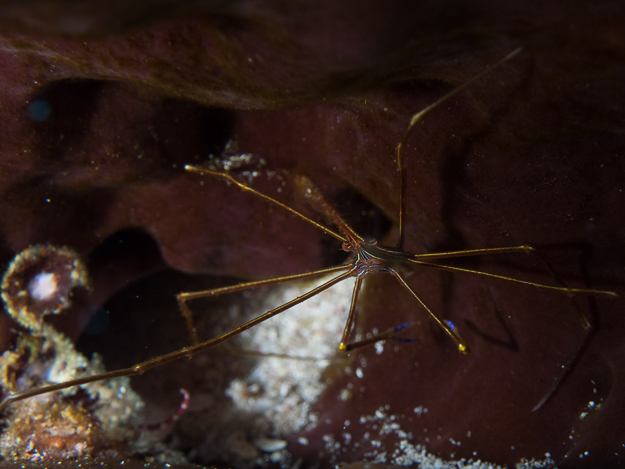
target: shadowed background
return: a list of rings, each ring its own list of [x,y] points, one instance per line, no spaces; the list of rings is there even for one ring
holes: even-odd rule
[[[620,2],[416,2],[407,8],[404,2],[239,2],[190,2],[182,9],[174,2],[0,2],[0,119],[3,127],[0,148],[0,253],[4,262],[33,243],[69,245],[87,258],[95,287],[63,321],[64,330],[77,337],[90,314],[120,289],[149,274],[168,268],[187,273],[256,279],[330,266],[339,247],[310,227],[225,184],[183,172],[183,166],[221,153],[228,140],[267,162],[266,169],[285,175],[283,190],[279,180],[259,179],[255,187],[293,206],[293,174],[307,174],[333,203],[359,197],[383,219],[397,220],[398,186],[394,152],[411,115],[521,45],[524,51],[427,116],[408,143],[407,249],[418,252],[526,245],[543,248],[570,286],[623,291],[625,151],[625,11]],[[334,381],[318,405],[322,424],[306,436],[311,442],[387,405],[391,414],[404,415],[401,427],[432,452],[508,464],[549,454],[565,468],[616,464],[625,444],[623,364],[623,300],[580,298],[595,327],[587,347],[560,389],[542,410],[531,413],[584,332],[569,299],[514,285],[417,270],[409,281],[431,307],[458,326],[474,353],[464,358],[390,278],[375,280],[364,293],[359,327],[366,331],[420,318],[419,342],[378,356],[373,348],[357,352],[368,361],[363,379],[343,377]],[[507,256],[500,259],[472,260],[458,264],[541,282],[552,280],[530,258]],[[154,241],[110,243],[110,236],[133,227]],[[312,464],[321,454],[318,445],[297,446],[294,435],[290,449]],[[345,404],[336,396],[350,378],[364,388]],[[340,462],[359,461],[368,449],[341,454]],[[591,400],[602,406],[581,419]],[[356,225],[364,209],[345,214]],[[395,436],[378,438],[392,451]],[[10,321],[4,318],[5,344],[10,340]],[[430,410],[417,417],[413,409],[421,404]],[[351,436],[356,440],[368,429],[363,427]]]

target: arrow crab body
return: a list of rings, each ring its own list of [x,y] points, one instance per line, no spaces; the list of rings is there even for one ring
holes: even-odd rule
[[[527,245],[420,254],[414,254],[404,250],[406,187],[406,172],[404,166],[404,154],[407,141],[416,125],[425,114],[468,86],[486,73],[515,56],[521,49],[517,49],[499,61],[413,116],[397,148],[397,164],[400,191],[398,220],[399,238],[395,247],[380,246],[376,241],[366,241],[351,228],[325,199],[311,181],[304,177],[299,177],[296,182],[302,189],[311,206],[323,215],[337,230],[330,229],[275,199],[266,195],[239,181],[228,171],[199,166],[185,166],[187,171],[223,180],[284,210],[312,225],[340,241],[344,250],[353,254],[349,263],[310,272],[244,283],[205,291],[179,293],[177,297],[181,311],[186,320],[194,345],[149,360],[124,369],[108,372],[24,391],[7,396],[0,404],[0,411],[13,402],[42,394],[98,381],[141,374],[159,365],[182,358],[189,358],[269,319],[351,277],[356,278],[348,317],[338,349],[345,352],[382,340],[412,341],[397,334],[413,323],[405,323],[360,341],[350,342],[357,311],[357,301],[364,278],[370,275],[384,273],[392,275],[404,290],[408,292],[455,344],[460,353],[469,354],[469,347],[454,324],[438,316],[420,297],[405,280],[403,271],[417,266],[511,283],[515,283],[565,295],[571,298],[573,307],[578,313],[584,325],[584,333],[551,387],[533,409],[538,410],[554,393],[581,351],[590,331],[590,321],[574,295],[599,295],[615,297],[613,292],[588,289],[568,288],[556,273],[547,259],[533,248]],[[219,336],[203,341],[196,336],[192,315],[188,302],[198,298],[211,297],[289,281],[320,277],[327,274],[339,274],[304,294],[277,307]],[[502,254],[529,254],[537,256],[560,286],[541,284],[475,270],[461,268],[441,263],[441,259]]]

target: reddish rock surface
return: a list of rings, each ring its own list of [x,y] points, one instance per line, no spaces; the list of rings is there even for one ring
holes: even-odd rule
[[[524,51],[427,116],[412,135],[408,148],[407,249],[418,252],[526,245],[543,248],[570,285],[624,292],[625,112],[625,10],[619,2],[500,5],[496,2],[424,2],[405,9],[403,1],[377,6],[356,2],[303,4],[241,1],[228,4],[198,2],[182,10],[163,1],[160,6],[107,2],[103,8],[78,2],[35,2],[18,7],[0,4],[0,121],[3,125],[0,146],[0,220],[3,261],[34,243],[68,245],[88,258],[96,290],[81,306],[87,313],[130,281],[166,266],[186,272],[255,279],[327,266],[335,247],[324,235],[276,210],[269,217],[267,204],[224,184],[184,172],[183,166],[220,153],[229,139],[267,163],[266,170],[289,171],[281,194],[277,179],[258,178],[256,187],[292,205],[292,174],[307,174],[331,200],[346,192],[360,194],[395,222],[398,190],[394,150],[412,114],[521,45]],[[567,468],[618,462],[625,445],[623,299],[580,298],[594,325],[593,335],[567,379],[543,410],[531,413],[584,331],[568,298],[499,282],[417,271],[410,281],[433,309],[457,323],[473,352],[465,358],[386,277],[376,281],[366,294],[367,306],[359,327],[383,329],[422,315],[419,343],[378,357],[373,349],[361,351],[368,364],[360,392],[347,405],[335,398],[343,383],[330,387],[318,411],[333,420],[307,436],[313,440],[388,404],[390,414],[405,414],[402,427],[433,452],[506,463],[549,454]],[[551,280],[531,259],[513,257],[461,264],[545,283]],[[139,228],[155,240],[164,264],[151,248],[93,254],[107,238],[126,228]],[[44,120],[33,102],[47,102],[51,113]],[[310,444],[302,455],[315,460],[320,449]],[[363,459],[365,450],[345,454],[346,462]],[[580,419],[590,400],[602,406]],[[420,404],[430,410],[417,418],[412,410]]]

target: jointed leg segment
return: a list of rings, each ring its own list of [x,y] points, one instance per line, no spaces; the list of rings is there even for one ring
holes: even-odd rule
[[[573,352],[562,367],[560,372],[555,379],[551,387],[531,411],[535,411],[541,408],[549,399],[559,386],[570,370],[590,336],[592,327],[588,316],[574,294],[599,295],[613,297],[620,296],[614,292],[599,290],[572,288],[568,287],[552,266],[550,261],[546,256],[530,246],[518,246],[516,247],[482,249],[440,253],[414,255],[409,261],[416,264],[427,266],[446,271],[476,275],[534,287],[568,296],[578,314],[583,327],[583,333],[576,345]],[[538,257],[547,271],[561,286],[559,287],[530,282],[480,271],[459,268],[421,261],[420,259],[437,259],[496,254],[513,254],[515,253],[527,253]]]
[[[424,115],[502,63],[519,53],[518,48],[499,61],[413,116],[397,148],[397,167],[399,174],[399,237],[395,248],[386,248],[372,243],[368,244],[347,225],[315,188],[311,186],[312,200],[315,206],[322,207],[326,216],[337,225],[338,230],[334,231],[278,201],[237,180],[231,174],[188,165],[185,170],[220,178],[285,210],[342,242],[345,249],[355,254],[355,260],[350,265],[341,265],[308,273],[280,277],[198,292],[177,294],[177,299],[181,312],[186,320],[194,345],[152,359],[128,368],[29,390],[6,397],[0,404],[0,412],[14,401],[50,392],[107,379],[140,374],[158,365],[185,357],[191,358],[195,354],[218,344],[310,298],[350,277],[356,277],[348,317],[339,346],[341,351],[349,351],[377,341],[389,339],[411,341],[397,336],[398,332],[413,323],[408,323],[392,328],[361,341],[348,343],[348,338],[354,326],[358,296],[362,286],[363,276],[379,272],[391,273],[404,289],[408,291],[455,343],[461,353],[468,354],[469,348],[453,324],[438,317],[420,298],[395,268],[397,264],[408,263],[450,272],[474,275],[537,288],[569,296],[584,326],[584,334],[549,390],[533,410],[537,410],[551,397],[573,365],[589,336],[591,328],[590,321],[574,294],[619,296],[614,292],[568,287],[555,272],[547,258],[529,246],[481,249],[427,254],[413,254],[404,252],[406,205],[406,174],[404,153],[409,138],[416,125]],[[271,285],[293,280],[306,279],[332,273],[339,273],[335,277],[310,291],[223,334],[203,342],[197,336],[188,302],[199,298],[212,297],[267,285]],[[560,286],[552,286],[479,271],[440,264],[432,261],[462,257],[526,253],[537,255]],[[373,259],[376,266],[367,264]]]
[[[185,318],[194,345],[198,345],[200,341],[197,335],[193,320],[193,315],[186,302],[196,299],[216,297],[221,295],[228,294],[264,286],[297,280],[302,280],[317,277],[339,271],[350,269],[349,265],[342,265],[325,269],[299,274],[271,278],[265,280],[248,282],[214,289],[192,292],[185,292],[177,294],[176,297],[182,314]]]
[[[309,276],[317,275],[348,270],[321,285],[298,297],[251,320],[236,328],[221,335],[190,347],[186,347],[177,351],[166,354],[125,369],[90,376],[55,384],[32,389],[7,396],[0,404],[0,412],[13,402],[35,396],[72,387],[114,378],[139,375],[159,365],[173,361],[184,357],[191,358],[197,353],[214,346],[258,324],[299,304],[340,282],[352,276],[354,270],[348,265],[343,265],[324,269],[309,274]]]

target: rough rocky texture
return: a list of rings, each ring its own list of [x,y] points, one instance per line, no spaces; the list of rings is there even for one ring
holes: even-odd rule
[[[269,217],[266,204],[221,183],[183,172],[182,165],[220,154],[228,139],[268,163],[264,168],[285,175],[283,192],[279,179],[256,178],[255,187],[292,204],[293,173],[307,174],[331,200],[359,193],[395,222],[398,190],[393,151],[412,114],[520,45],[524,52],[427,116],[411,137],[407,154],[409,172],[407,248],[416,252],[527,244],[545,249],[569,284],[623,291],[623,208],[625,72],[624,9],[618,1],[533,3],[449,2],[365,4],[360,3],[198,2],[180,11],[173,3],[39,2],[0,5],[1,124],[0,221],[3,260],[37,242],[71,246],[89,259],[95,294],[77,303],[64,328],[76,336],[90,313],[116,290],[164,265],[190,273],[259,278],[322,267],[332,259],[335,246],[320,233],[276,210]],[[319,407],[321,420],[332,419],[306,437],[321,444],[323,434],[341,435],[344,419],[354,422],[389,404],[388,415],[405,415],[401,428],[436,453],[507,463],[549,455],[569,468],[617,461],[623,445],[623,300],[582,299],[596,329],[567,380],[544,409],[531,413],[583,332],[569,300],[517,286],[418,270],[410,280],[431,307],[456,323],[473,350],[469,357],[460,357],[448,340],[423,315],[418,344],[359,352],[368,361],[363,378],[338,378]],[[358,326],[382,330],[423,314],[389,279],[380,279],[365,292],[368,306]],[[551,279],[530,259],[508,257],[493,261],[462,264],[547,283]],[[124,228],[138,228],[152,237],[157,244],[136,243],[133,255],[104,241]],[[366,388],[346,403],[336,397],[350,379]],[[291,445],[303,458],[317,458],[319,445],[299,446]],[[342,461],[360,460],[371,448],[340,454]],[[393,452],[396,434],[380,437],[382,449]],[[590,401],[602,405],[582,419]],[[49,104],[50,115],[40,108],[30,106],[37,101]],[[366,429],[352,431],[355,442]],[[428,413],[413,412],[422,405]]]

